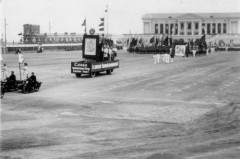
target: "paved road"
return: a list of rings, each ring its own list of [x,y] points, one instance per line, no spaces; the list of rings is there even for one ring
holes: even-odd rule
[[[208,158],[239,158],[240,142],[240,126],[239,122],[240,110],[240,101],[238,100],[240,92],[240,52],[219,52],[205,56],[193,58],[176,57],[174,63],[153,65],[152,55],[130,54],[124,51],[119,51],[120,68],[115,70],[112,75],[102,74],[94,78],[87,77],[77,78],[70,71],[70,61],[81,60],[81,53],[76,51],[69,52],[46,52],[42,54],[32,53],[23,53],[25,60],[29,63],[29,72],[35,72],[39,81],[44,82],[39,92],[27,94],[16,92],[6,93],[2,101],[2,112],[1,116],[2,122],[2,157],[7,158],[37,159],[68,158],[98,158],[102,159],[125,158],[132,158],[143,159],[155,154],[167,158],[189,158],[193,159]],[[18,70],[17,55],[9,54],[3,56],[10,70],[14,70],[19,78]]]

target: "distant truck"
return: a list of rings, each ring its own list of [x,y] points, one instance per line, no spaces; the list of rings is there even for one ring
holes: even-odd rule
[[[81,61],[71,62],[71,73],[75,73],[76,77],[80,77],[84,74],[86,74],[90,76],[90,77],[94,77],[101,72],[107,72],[105,73],[110,74],[112,73],[114,69],[119,68],[119,60],[115,60],[116,54],[112,54],[109,52],[107,58],[104,54],[103,47],[103,43],[99,43],[99,36],[97,35],[84,35],[83,39],[82,50],[82,56],[84,60]]]

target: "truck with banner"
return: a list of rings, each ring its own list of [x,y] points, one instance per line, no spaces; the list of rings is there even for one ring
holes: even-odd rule
[[[109,52],[108,57],[104,57],[103,46],[103,42],[99,43],[99,36],[97,35],[84,35],[83,39],[82,48],[82,56],[84,60],[81,61],[71,62],[71,73],[75,74],[77,78],[82,76],[80,75],[86,74],[90,76],[90,77],[94,77],[101,72],[107,72],[105,73],[110,74],[112,73],[114,69],[119,68],[119,60],[117,60],[113,57],[116,57],[116,54],[114,55]],[[108,51],[110,50],[108,47]]]

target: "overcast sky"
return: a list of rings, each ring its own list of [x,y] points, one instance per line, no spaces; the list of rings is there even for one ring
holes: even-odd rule
[[[130,29],[132,34],[138,33],[142,33],[143,29],[141,17],[146,13],[200,13],[205,12],[209,13],[213,12],[240,12],[240,0],[0,0],[1,4],[1,37],[4,32],[4,17],[7,21],[7,41],[10,42],[14,41],[19,42],[19,38],[17,34],[23,32],[23,24],[33,24],[40,25],[40,33],[49,33],[49,21],[51,24],[51,33],[57,32],[59,33],[70,32],[83,33],[85,28],[81,26],[85,17],[87,18],[87,29],[94,28],[98,32],[100,22],[100,18],[106,16],[105,11],[107,4],[108,6],[108,20],[109,18],[108,29],[108,33],[119,34],[130,33]]]

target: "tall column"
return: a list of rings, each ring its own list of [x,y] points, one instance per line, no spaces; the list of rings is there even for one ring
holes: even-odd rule
[[[160,24],[162,23],[158,23],[158,34],[160,34]]]
[[[165,34],[165,21],[163,24],[163,34]]]
[[[194,30],[195,30],[194,26],[194,22],[192,20],[191,25],[191,32],[193,36],[194,34]]]
[[[150,25],[150,32],[152,35],[153,31],[153,22],[151,20]]]
[[[186,35],[187,25],[186,27],[187,24],[185,20],[184,25],[184,35]]]
[[[203,34],[202,33],[202,23],[203,22],[199,21],[199,35]]]
[[[169,31],[168,29],[168,34],[171,35],[171,31],[170,27],[171,23],[168,23],[169,29],[168,27]]]
[[[218,34],[218,23],[215,23],[215,33]]]
[[[221,34],[223,34],[223,23],[221,23]]]
[[[212,23],[210,23],[210,34],[212,34]]]
[[[180,22],[178,20],[178,32],[177,34],[179,37],[180,33]]]

